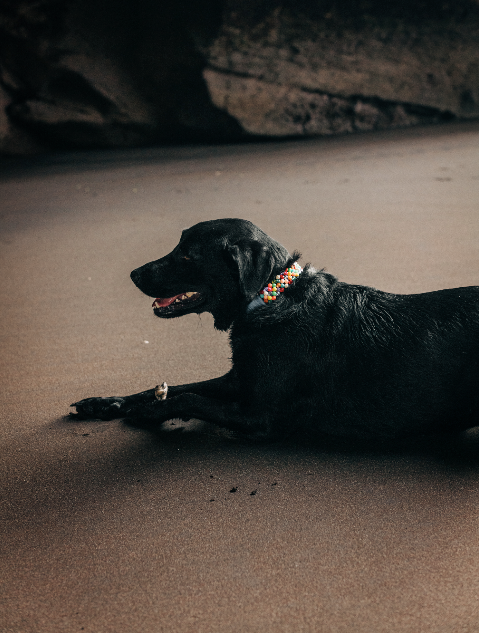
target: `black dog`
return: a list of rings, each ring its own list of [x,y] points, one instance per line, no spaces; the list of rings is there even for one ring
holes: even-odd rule
[[[166,386],[126,397],[88,398],[74,404],[80,417],[111,419],[120,417],[139,418],[160,423],[173,418],[198,418],[254,438],[270,439],[305,429],[352,438],[395,438],[408,435],[462,430],[479,424],[479,287],[460,288],[413,295],[394,295],[366,287],[341,283],[333,276],[308,266],[297,276],[275,278],[292,266],[300,254],[289,255],[285,248],[248,221],[231,218],[200,223],[184,231],[177,247],[168,255],[132,271],[131,278],[141,291],[154,298],[154,313],[160,318],[172,318],[193,312],[211,311],[217,329],[230,330],[232,369],[224,376],[203,382],[170,387],[165,398]],[[272,299],[258,293],[271,281],[277,280],[277,296]]]

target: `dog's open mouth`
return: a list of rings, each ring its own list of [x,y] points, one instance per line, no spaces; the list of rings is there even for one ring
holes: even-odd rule
[[[172,315],[176,312],[181,310],[182,311],[190,309],[203,302],[204,298],[202,294],[198,292],[186,292],[167,298],[156,298],[152,305],[155,315],[160,316],[165,316]]]

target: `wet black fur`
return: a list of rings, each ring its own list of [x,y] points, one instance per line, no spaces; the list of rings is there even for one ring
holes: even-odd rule
[[[204,382],[169,387],[168,398],[160,402],[154,398],[154,389],[127,397],[89,398],[75,404],[79,417],[113,418],[130,416],[160,423],[173,418],[198,418],[258,439],[270,439],[305,430],[355,438],[396,438],[416,434],[460,431],[479,424],[479,287],[458,288],[413,295],[396,295],[361,286],[341,283],[332,275],[308,266],[297,280],[276,302],[247,311],[247,305],[267,282],[297,258],[251,223],[233,218],[200,223],[183,232],[178,246],[168,255],[133,271],[131,277],[138,288],[151,297],[169,297],[187,291],[202,292],[203,302],[174,314],[209,311],[213,314],[216,328],[230,331],[233,367],[227,375]]]

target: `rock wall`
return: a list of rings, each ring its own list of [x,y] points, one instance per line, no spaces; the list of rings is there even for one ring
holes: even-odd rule
[[[314,17],[296,13],[287,7],[276,7],[260,21],[246,20],[233,11],[226,15],[219,35],[208,50],[208,67],[203,71],[213,103],[235,117],[247,131],[254,134],[281,135],[331,134],[339,132],[401,126],[449,117],[471,118],[479,116],[479,33],[476,6],[470,8],[469,19],[474,13],[474,20],[466,21],[458,12],[449,10],[443,4],[443,12],[428,20],[426,15],[386,15],[380,12],[344,17],[344,12],[332,12],[330,8]]]
[[[0,84],[3,90],[0,126],[0,151],[20,154],[57,148],[100,148],[203,141],[216,142],[243,137],[243,132],[235,120],[212,104],[201,73],[205,63],[200,47],[211,40],[219,25],[220,9],[214,0],[190,0],[181,2],[149,0],[24,0],[4,0],[0,6]],[[31,138],[31,148],[27,149],[26,138]],[[210,14],[218,16],[215,23]]]
[[[442,1],[332,0],[131,0],[2,0],[0,7],[0,151],[7,154],[26,154],[57,148],[117,147],[189,142],[231,142],[256,138],[329,134],[411,125],[453,118],[479,117],[479,4],[477,0]]]

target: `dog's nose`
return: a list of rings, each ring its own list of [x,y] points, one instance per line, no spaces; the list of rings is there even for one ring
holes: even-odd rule
[[[134,284],[138,286],[138,285],[140,281],[141,274],[139,271],[139,269],[136,269],[131,272],[130,276]]]

